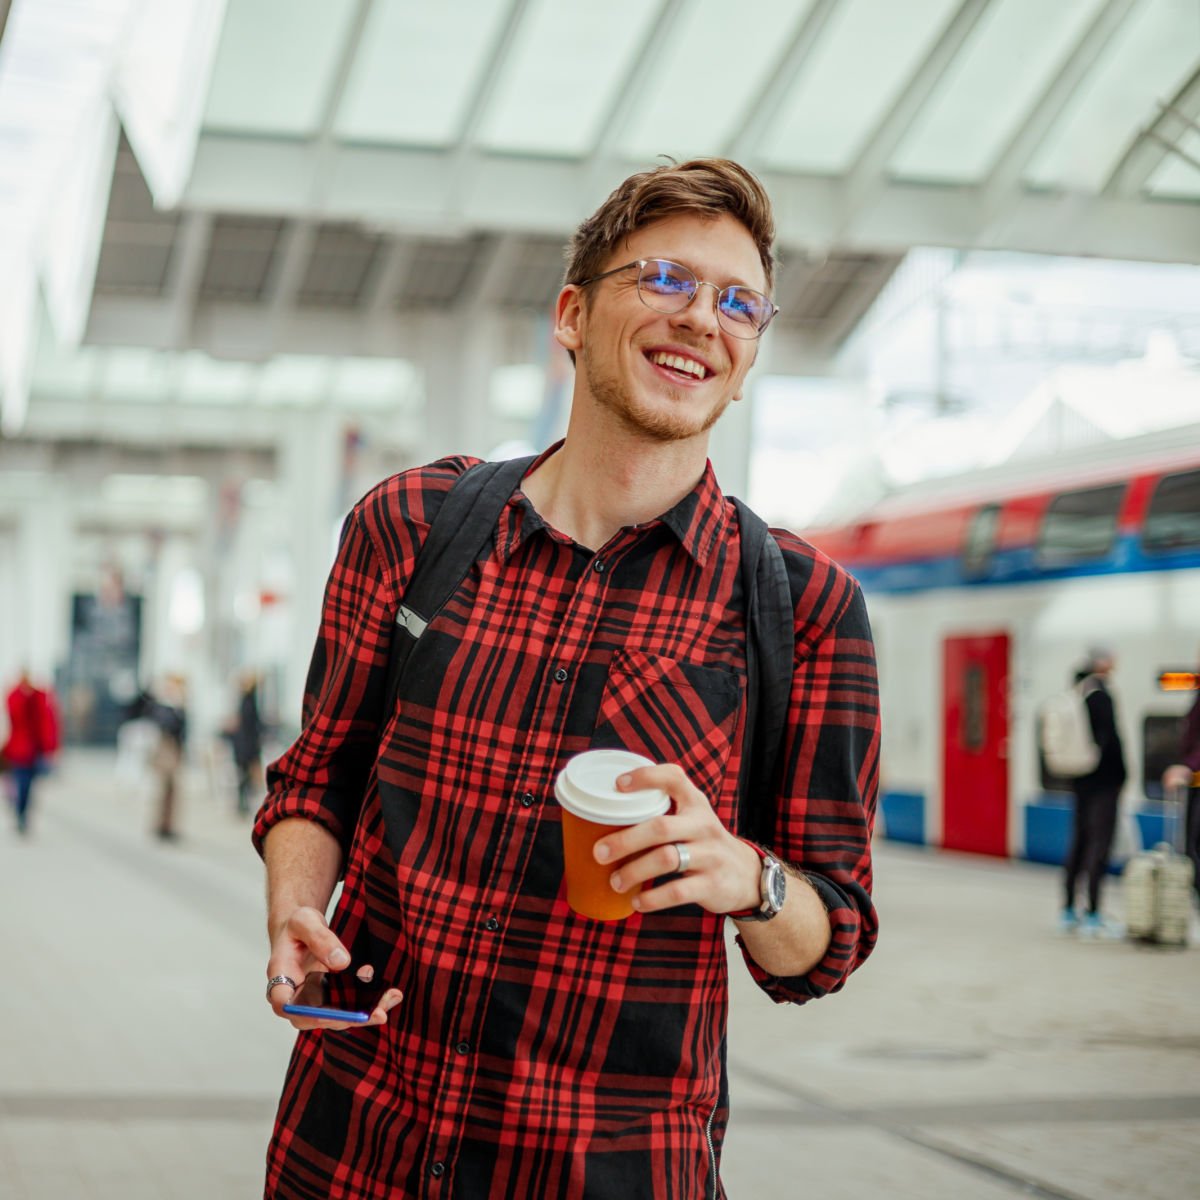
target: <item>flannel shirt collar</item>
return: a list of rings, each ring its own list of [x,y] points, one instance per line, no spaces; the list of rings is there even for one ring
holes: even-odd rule
[[[704,566],[718,538],[727,536],[732,518],[729,505],[719,487],[710,460],[695,488],[665,513],[636,529],[643,531],[661,524],[675,535],[683,548],[700,567]],[[539,532],[566,544],[571,540],[547,524],[519,488],[502,511],[496,530],[496,552],[501,562],[507,562],[528,538]],[[536,458],[525,474],[530,474],[563,445],[561,439]]]

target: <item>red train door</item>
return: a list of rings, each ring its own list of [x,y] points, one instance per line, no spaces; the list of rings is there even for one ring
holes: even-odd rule
[[[1005,633],[947,637],[943,644],[943,844],[946,848],[1007,857],[1008,850],[1008,706],[1010,637]]]

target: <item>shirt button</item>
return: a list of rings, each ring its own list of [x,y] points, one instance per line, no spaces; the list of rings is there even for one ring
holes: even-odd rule
[[[535,797],[533,793],[527,791],[522,794],[520,798],[521,805],[528,808],[532,806],[535,801]]]
[[[471,1048],[469,1043],[465,1041],[460,1041],[455,1048],[456,1052],[460,1055],[465,1055],[469,1053]]]
[[[444,1163],[440,1161],[435,1161],[429,1168],[430,1175],[436,1178],[440,1178],[444,1175],[446,1168]]]
[[[556,682],[563,683],[568,679],[569,675],[568,671],[565,668],[561,667],[554,672],[554,678]]]
[[[602,559],[598,558],[594,560],[593,559],[592,568],[596,573],[601,574],[607,569],[607,563]]]
[[[494,916],[488,918],[485,923],[485,927],[488,931],[495,932],[500,928],[500,921]]]

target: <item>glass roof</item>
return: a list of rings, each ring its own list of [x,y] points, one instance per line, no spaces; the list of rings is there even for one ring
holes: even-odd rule
[[[355,10],[357,0],[233,0],[227,6],[203,120],[208,129],[247,133],[268,133],[301,136],[317,132]]]
[[[848,169],[939,36],[957,6],[957,0],[908,0],[902,5],[883,0],[849,0],[836,9],[763,148],[772,166],[831,174]]]
[[[664,152],[680,159],[712,151],[714,146],[724,145],[747,119],[781,51],[811,9],[813,0],[758,0],[753,21],[747,20],[744,11],[724,0],[701,0],[682,10],[664,45],[655,46],[637,85],[641,92],[620,141],[621,149],[632,157],[649,158]],[[716,63],[719,68],[710,72],[707,65]]]
[[[975,183],[985,175],[1051,80],[1101,5],[1102,0],[1064,0],[1048,6],[1044,0],[1005,0],[988,8],[965,48],[955,57],[935,93],[888,165],[894,175],[917,179]],[[1037,28],[1037,37],[1030,37],[1030,30]]]
[[[655,6],[640,0],[607,0],[602,4],[569,4],[556,0],[534,0],[516,36],[510,59],[480,130],[479,143],[492,150],[549,155],[580,156],[589,150],[619,86],[639,51],[655,14]],[[705,104],[702,86],[693,94],[692,103]]]
[[[1191,158],[1191,162],[1179,155],[1171,154],[1151,178],[1149,186],[1152,193],[1166,197],[1200,198],[1200,131],[1190,129],[1178,142],[1179,149]]]
[[[420,145],[449,144],[456,139],[511,4],[506,0],[443,0],[436,4],[416,4],[409,0],[377,0],[371,10],[356,62],[334,129],[343,140]]]
[[[1094,191],[1102,187],[1124,153],[1155,109],[1155,103],[1174,95],[1195,68],[1200,37],[1200,7],[1192,0],[1149,0],[1134,9],[1129,20],[1107,48],[1102,60],[1073,96],[1064,117],[1056,124],[1032,163],[1026,179],[1035,185],[1064,187],[1070,190]]]

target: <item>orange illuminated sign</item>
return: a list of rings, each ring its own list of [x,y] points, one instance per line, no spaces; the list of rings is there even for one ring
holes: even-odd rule
[[[1200,674],[1195,671],[1162,671],[1158,677],[1158,685],[1160,690],[1167,692],[1200,690]]]

